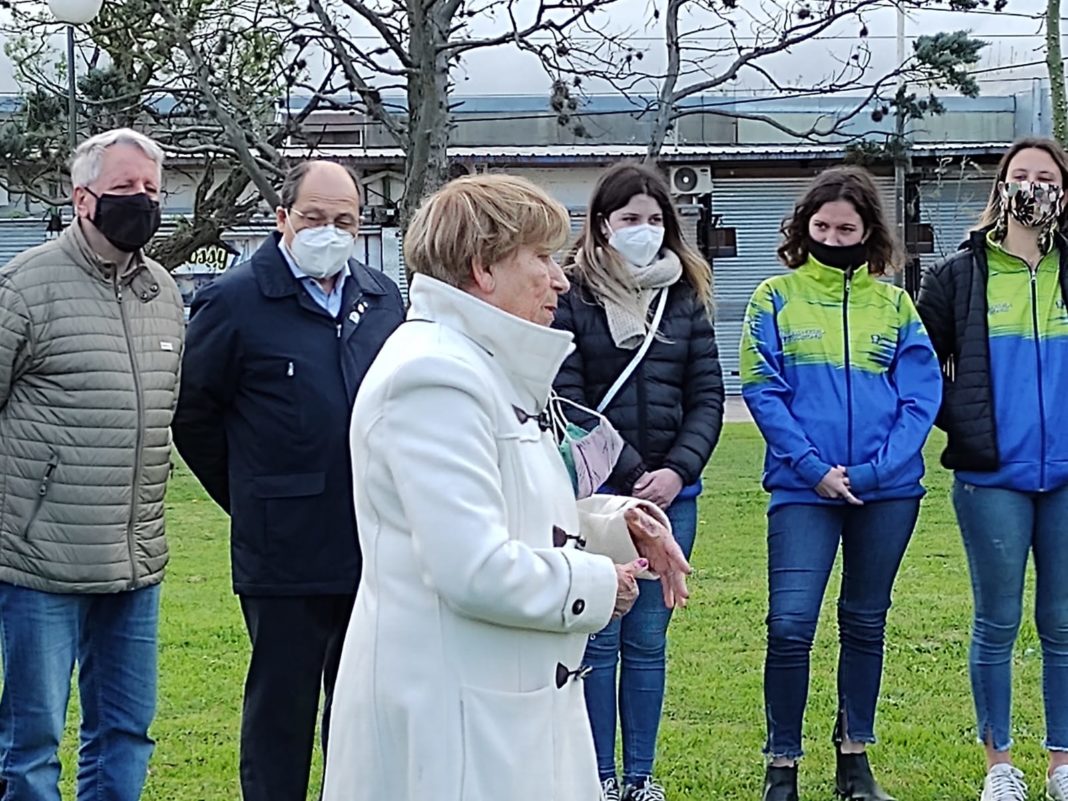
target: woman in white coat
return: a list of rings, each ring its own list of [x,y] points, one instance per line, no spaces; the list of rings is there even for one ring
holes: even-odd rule
[[[413,270],[408,321],[389,339],[364,380],[354,409],[351,431],[356,509],[365,568],[346,639],[333,703],[324,791],[327,801],[599,801],[600,789],[580,678],[586,638],[629,608],[637,594],[635,574],[649,568],[660,574],[666,602],[685,602],[688,566],[668,529],[633,500],[595,497],[579,503],[551,430],[549,403],[551,383],[571,346],[571,334],[550,328],[558,297],[569,285],[552,256],[565,242],[570,227],[565,209],[524,179],[496,175],[458,179],[427,200],[412,220],[405,242],[406,263]],[[593,549],[612,552],[613,558],[592,554]]]

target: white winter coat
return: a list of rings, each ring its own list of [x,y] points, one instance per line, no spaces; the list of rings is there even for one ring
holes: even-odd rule
[[[620,514],[627,500],[594,497],[581,518],[567,474],[550,433],[538,426],[555,375],[571,346],[571,335],[523,321],[422,274],[411,285],[409,320],[389,339],[364,380],[355,405],[351,429],[356,507],[364,564],[362,580],[346,638],[332,710],[324,799],[330,801],[597,801],[601,798],[581,680],[563,674],[580,668],[588,636],[609,623],[618,585],[612,559],[581,550],[571,538],[563,548],[553,546],[553,526],[586,539],[589,550],[616,536],[614,554],[619,561],[635,557]]]

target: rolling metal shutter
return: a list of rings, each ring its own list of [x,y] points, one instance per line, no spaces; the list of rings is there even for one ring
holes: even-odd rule
[[[0,221],[0,266],[4,265],[25,250],[45,242],[48,237],[47,230],[47,221],[42,220],[6,219]]]
[[[960,179],[920,184],[919,222],[931,225],[933,229],[935,253],[921,256],[921,267],[925,270],[939,260],[955,252],[966,238],[969,230],[974,226],[985,207],[991,190],[992,180],[989,176],[977,177],[973,179]]]

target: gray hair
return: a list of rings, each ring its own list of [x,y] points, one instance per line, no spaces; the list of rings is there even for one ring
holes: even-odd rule
[[[73,187],[86,187],[95,182],[100,176],[104,151],[115,145],[128,145],[137,147],[147,156],[154,161],[161,170],[164,159],[163,150],[156,142],[143,134],[130,128],[119,128],[100,133],[81,143],[74,152],[71,164],[71,179]]]

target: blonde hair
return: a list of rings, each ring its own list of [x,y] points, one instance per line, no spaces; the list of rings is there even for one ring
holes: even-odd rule
[[[421,273],[459,288],[466,288],[472,279],[472,264],[476,259],[486,265],[499,263],[523,247],[554,253],[563,246],[571,232],[568,211],[544,191],[524,178],[497,174],[468,176],[453,180],[423,202],[410,222],[404,241],[404,255],[407,266],[415,273]]]
[[[654,199],[660,207],[663,217],[664,234],[663,247],[675,253],[683,267],[683,279],[691,286],[699,300],[711,312],[713,305],[713,279],[711,265],[684,238],[679,217],[667,183],[658,171],[647,165],[625,162],[609,168],[599,179],[592,195],[582,232],[570,251],[565,268],[583,282],[602,305],[607,301],[629,309],[636,317],[644,317],[644,311],[638,305],[638,287],[630,268],[611,246],[604,231],[609,215],[628,204],[634,196],[644,194]]]

